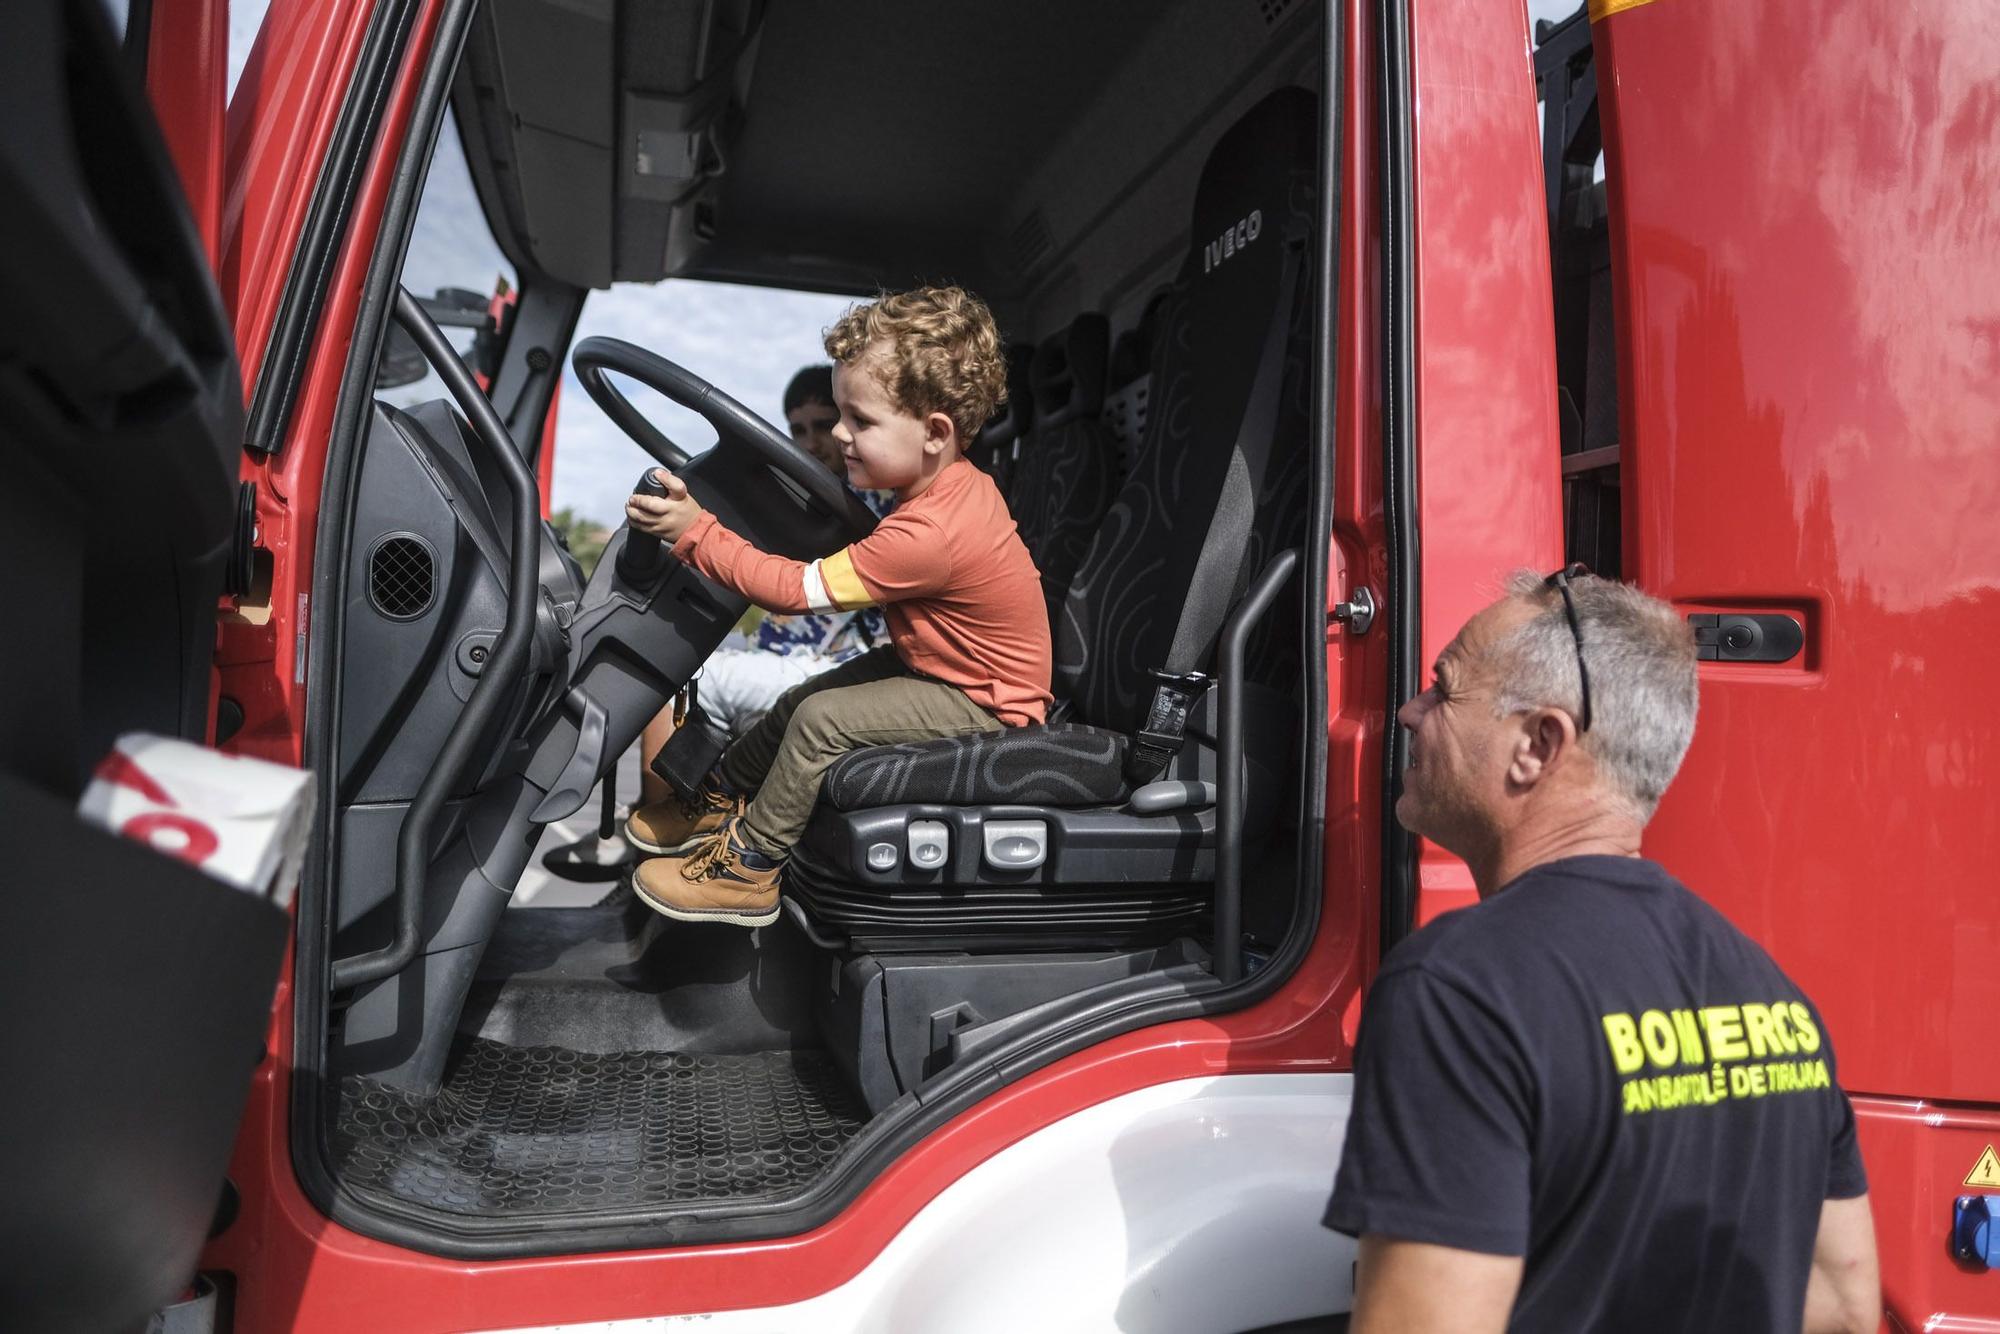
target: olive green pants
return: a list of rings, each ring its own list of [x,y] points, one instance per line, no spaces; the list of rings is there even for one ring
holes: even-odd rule
[[[1001,730],[1004,724],[954,686],[913,673],[890,647],[882,646],[787,690],[758,724],[728,748],[721,761],[722,775],[738,792],[755,793],[740,825],[743,841],[755,851],[774,858],[786,857],[803,833],[819,793],[824,772],[846,752],[865,747]]]

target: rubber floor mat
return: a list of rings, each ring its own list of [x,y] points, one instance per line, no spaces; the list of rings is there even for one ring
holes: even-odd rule
[[[496,1217],[576,1213],[787,1193],[809,1182],[868,1119],[864,1107],[847,1091],[828,1056],[815,1052],[698,1055],[652,1052],[593,1054],[549,1047],[521,1048],[474,1038],[464,1044],[438,1096],[422,1099],[353,1075],[342,1080],[335,1146],[343,1183],[447,1212]]]

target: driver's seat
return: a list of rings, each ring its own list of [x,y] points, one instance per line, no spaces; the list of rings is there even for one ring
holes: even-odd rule
[[[1245,588],[1279,550],[1302,543],[1305,528],[1311,308],[1308,240],[1314,227],[1315,97],[1296,87],[1266,97],[1218,140],[1203,170],[1194,204],[1193,244],[1157,325],[1150,418],[1132,471],[1098,529],[1056,613],[1055,689],[1064,711],[1048,725],[856,751],[829,770],[815,816],[786,873],[786,891],[815,929],[859,950],[1089,948],[1188,934],[1208,907],[1214,873],[1215,809],[1197,785],[1216,779],[1214,689],[1191,709],[1185,742],[1160,777],[1192,788],[1151,787],[1135,796],[1123,773],[1128,741],[1152,698],[1154,669],[1210,669],[1219,631]],[[1272,824],[1298,732],[1296,583],[1252,642],[1245,673],[1246,844]]]

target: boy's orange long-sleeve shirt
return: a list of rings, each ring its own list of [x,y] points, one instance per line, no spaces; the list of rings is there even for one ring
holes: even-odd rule
[[[761,551],[704,512],[673,546],[675,556],[767,610],[789,613],[882,606],[896,653],[914,671],[957,687],[1010,727],[1042,722],[1050,705],[1051,637],[1040,577],[993,480],[961,458],[948,465],[922,494],[898,505],[869,536],[822,559],[803,563]]]

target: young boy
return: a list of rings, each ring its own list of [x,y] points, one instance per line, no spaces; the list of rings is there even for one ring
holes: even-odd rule
[[[889,639],[880,608],[850,612],[763,615],[748,636],[748,647],[718,649],[702,667],[699,700],[704,713],[733,737],[743,736],[767,713],[784,691]],[[840,418],[834,397],[831,364],[806,365],[792,377],[781,400],[793,444],[840,477],[846,476],[841,444],[833,435]],[[658,831],[679,829],[681,799],[651,769],[641,769],[640,803],[628,816],[622,829],[627,842],[639,852],[658,854],[670,850],[657,841]],[[642,758],[655,756],[673,733],[672,710],[667,707],[643,730]],[[893,492],[867,489],[857,494],[879,519],[896,503]]]
[[[847,750],[1041,722],[1050,702],[1051,640],[1039,575],[991,478],[962,458],[963,449],[1005,397],[1004,357],[993,319],[982,301],[961,289],[946,286],[891,295],[848,311],[826,334],[840,421],[835,431],[852,486],[894,490],[898,506],[868,537],[820,560],[797,563],[759,550],[718,523],[664,470],[667,497],[632,496],[626,510],[631,527],[663,537],[679,559],[766,609],[783,613],[883,606],[892,642],[786,691],[760,723],[725,752],[710,790],[656,839],[678,852],[642,863],[633,881],[642,902],[671,918],[759,926],[776,920],[783,863],[805,828],[826,770]]]

